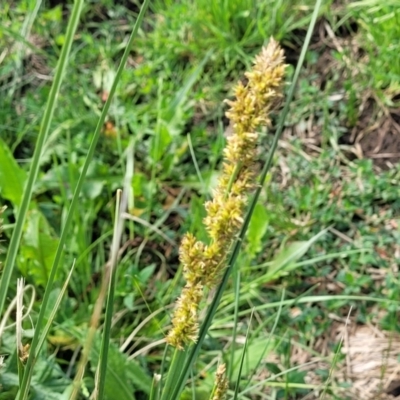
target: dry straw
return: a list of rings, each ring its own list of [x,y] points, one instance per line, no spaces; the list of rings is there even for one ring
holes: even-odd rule
[[[275,40],[271,39],[268,45],[256,56],[252,70],[246,73],[247,85],[239,82],[234,89],[235,99],[231,101],[226,101],[230,108],[226,114],[233,126],[233,133],[227,140],[227,144],[224,150],[224,158],[222,172],[213,195],[213,199],[205,204],[207,215],[203,221],[211,241],[207,244],[196,239],[192,234],[188,233],[184,236],[180,248],[180,259],[186,284],[178,300],[172,321],[173,326],[167,337],[167,342],[180,350],[197,340],[199,327],[198,320],[199,305],[204,296],[204,287],[211,289],[217,286],[230,248],[242,224],[249,195],[256,185],[256,168],[258,135],[257,130],[260,126],[271,126],[270,113],[279,103],[282,96],[282,90],[285,68],[283,51]]]

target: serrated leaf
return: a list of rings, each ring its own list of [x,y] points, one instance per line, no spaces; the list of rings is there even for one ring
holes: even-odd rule
[[[0,139],[0,193],[3,198],[9,201],[18,207],[21,202],[26,176],[25,172],[18,164],[14,158],[10,150],[4,141]]]

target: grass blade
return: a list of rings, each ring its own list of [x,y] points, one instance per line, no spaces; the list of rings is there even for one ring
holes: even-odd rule
[[[51,312],[45,327],[44,327],[43,331],[39,340],[38,349],[40,349],[43,345],[46,339],[47,335],[50,330],[53,321],[55,317],[67,288],[70,280],[75,269],[76,262],[75,260],[70,270],[62,288],[58,296],[57,297],[56,302]],[[37,358],[38,356],[39,350],[36,355]]]
[[[62,81],[66,69],[75,31],[77,27],[83,3],[83,0],[75,2],[71,15],[65,39],[65,43],[62,49],[56,70],[53,83],[50,90],[48,99],[37,140],[27,181],[23,193],[21,204],[17,212],[16,224],[10,241],[2,275],[0,286],[0,315],[2,315],[4,309],[5,301],[21,238],[24,224],[27,212],[32,196],[34,184],[38,174],[40,163],[40,159],[50,127]]]
[[[5,297],[12,271],[15,261],[19,244],[22,234],[22,230],[26,215],[32,195],[33,187],[35,181],[38,173],[42,151],[50,126],[56,105],[56,101],[61,85],[62,80],[68,63],[68,59],[76,29],[78,25],[80,16],[83,6],[83,0],[79,0],[74,3],[67,29],[64,45],[61,52],[53,84],[50,91],[48,100],[35,149],[31,168],[26,185],[14,232],[13,233],[10,244],[10,251],[7,258],[4,272],[0,286],[0,315],[4,305]],[[28,358],[19,392],[18,399],[25,400],[28,396],[33,367],[39,350],[41,328],[55,277],[56,269],[53,265],[42,303]],[[65,237],[63,243],[60,239],[59,248],[61,250],[65,241]]]
[[[125,66],[133,44],[134,39],[140,26],[149,3],[149,0],[145,0],[143,4],[123,55],[107,99],[98,122],[79,178],[74,193],[67,215],[49,277],[42,302],[33,339],[31,345],[31,352],[28,359],[25,371],[23,382],[18,399],[23,400],[27,398],[32,371],[37,355],[40,350],[38,346],[40,333],[44,318],[47,305],[53,285],[57,270],[73,218],[83,184],[90,164],[93,158],[96,146],[106,117],[123,70]],[[69,43],[69,46],[64,46],[69,49],[72,43],[73,34],[76,28],[81,10],[83,5],[83,0],[79,0],[75,2],[69,26],[67,31],[66,44]],[[64,47],[60,58],[66,64],[67,54],[63,57]],[[39,155],[38,157],[35,179],[38,171]],[[26,209],[30,203],[27,201]],[[40,143],[42,148],[44,143]],[[43,142],[45,138],[44,134]]]
[[[243,367],[246,354],[247,350],[249,337],[250,333],[251,324],[253,315],[253,310],[250,317],[249,325],[247,331],[244,345],[241,358],[240,363],[238,374],[238,377],[235,386],[233,400],[237,400],[238,396]]]
[[[230,361],[228,369],[228,380],[232,382],[232,377],[234,360],[234,356],[236,347],[237,331],[237,327],[239,320],[238,311],[239,313],[240,299],[240,285],[241,279],[240,272],[239,268],[234,268],[233,273],[234,291],[235,295],[234,300],[234,320],[232,336],[232,343],[230,351],[231,353],[230,357]]]
[[[176,392],[176,383],[181,381],[182,379],[186,380],[189,373],[189,371],[184,371],[182,366],[187,364],[187,352],[175,349],[170,367],[167,374],[167,379],[164,387],[162,391],[162,395],[161,400],[167,400],[178,399],[179,397],[175,397],[174,393]]]
[[[98,394],[97,399],[102,400],[104,397],[104,391],[107,367],[108,351],[111,333],[111,327],[113,312],[116,282],[116,272],[118,257],[118,252],[122,234],[122,227],[123,221],[121,217],[121,211],[124,210],[124,204],[121,204],[121,195],[122,191],[118,190],[116,198],[115,223],[113,241],[111,248],[111,256],[109,268],[110,268],[110,277],[108,291],[106,310],[105,320],[98,368],[99,372],[96,384],[98,388]],[[125,193],[125,200],[127,197],[127,193]]]
[[[256,367],[248,378],[247,381],[245,388],[247,388],[250,384],[256,372],[264,359],[266,352],[268,351],[270,342],[271,342],[274,335],[280,319],[283,308],[281,303],[280,305],[275,318],[274,324],[271,330],[270,330],[268,338],[267,343],[260,355]],[[285,290],[283,289],[281,298],[281,302],[283,302],[285,295]],[[254,335],[254,333],[251,334]]]

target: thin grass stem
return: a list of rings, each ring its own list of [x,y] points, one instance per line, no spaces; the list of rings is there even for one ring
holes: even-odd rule
[[[26,366],[22,385],[19,392],[18,400],[25,400],[28,395],[31,378],[36,357],[40,350],[38,346],[39,338],[44,319],[47,306],[53,286],[58,267],[74,216],[75,211],[87,172],[94,155],[96,146],[105,120],[118,84],[127,61],[135,38],[149,4],[149,0],[145,0],[142,6],[118,68],[109,94],[99,119],[74,192],[66,218],[49,276],[44,295],[31,345],[31,351]],[[60,57],[60,82],[67,63],[68,56],[72,42],[84,1],[82,0],[77,0],[74,5],[67,31],[66,38],[66,42]],[[55,105],[56,94],[59,92],[59,84],[52,99],[51,112],[45,112],[45,116],[48,116],[45,122],[46,129],[40,144],[40,150],[38,154],[35,166],[34,173],[32,177],[32,182],[29,188],[29,196],[25,196],[23,200],[27,197],[25,208],[25,215],[30,199],[34,181],[37,175],[41,150],[49,128]],[[2,309],[2,299],[0,296],[0,312]],[[19,240],[21,236],[21,231],[17,242],[14,246],[18,246]],[[10,275],[12,270],[12,266],[15,260],[15,256],[11,266]]]
[[[110,343],[112,319],[113,314],[116,282],[116,273],[118,254],[121,239],[123,220],[121,214],[123,204],[121,204],[121,199],[122,191],[118,189],[116,198],[115,219],[113,242],[111,248],[111,256],[109,268],[110,268],[110,279],[109,283],[105,318],[99,362],[98,371],[99,369],[98,379],[96,383],[98,387],[98,393],[97,400],[103,400],[105,386],[107,367],[109,342]],[[127,201],[127,193],[125,193],[125,204]]]
[[[72,11],[65,38],[65,43],[62,49],[56,70],[53,83],[50,90],[48,99],[39,132],[28,177],[25,186],[21,203],[16,205],[16,221],[8,248],[7,255],[4,265],[0,286],[0,315],[2,315],[4,310],[5,301],[16,259],[28,208],[32,197],[33,189],[38,173],[40,165],[40,158],[42,154],[53,116],[57,101],[57,99],[66,68],[75,32],[78,24],[81,11],[83,4],[83,0],[75,1]]]

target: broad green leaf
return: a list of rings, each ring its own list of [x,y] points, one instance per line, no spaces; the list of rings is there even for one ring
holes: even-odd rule
[[[210,398],[211,389],[207,390],[199,388],[195,388],[193,394],[193,390],[190,386],[190,388],[186,388],[182,394],[179,400],[193,400],[194,398],[197,400],[209,400]]]
[[[59,386],[56,388],[57,382],[55,379],[52,384],[48,384],[48,382],[44,382],[44,383],[33,381],[31,389],[31,400],[59,400],[61,395],[61,389],[63,389],[64,382],[60,382]],[[12,396],[18,389],[19,381],[18,374],[10,372],[6,372],[1,375],[0,384],[4,385],[4,390],[11,390],[5,393],[3,398],[0,394],[0,400],[9,400],[17,398]],[[6,395],[9,394],[9,397]]]
[[[156,265],[155,264],[151,264],[151,265],[145,267],[140,271],[139,275],[139,279],[142,284],[147,284],[149,280],[153,275],[154,277],[154,273]]]
[[[151,156],[154,162],[159,161],[165,153],[168,147],[172,140],[172,137],[169,131],[169,127],[164,123],[160,123],[159,129],[155,132],[155,136],[153,136],[151,143]]]
[[[148,374],[144,371],[142,367],[140,367],[136,361],[130,360],[126,360],[126,373],[129,378],[132,382],[135,388],[142,391],[149,395],[152,382]],[[126,359],[126,356],[120,353],[122,357]]]
[[[19,206],[22,197],[26,175],[25,171],[20,167],[14,158],[10,150],[4,141],[0,139],[0,193],[3,198],[10,201],[14,205]]]
[[[262,248],[262,239],[268,227],[268,214],[264,206],[258,203],[255,207],[249,226],[247,234],[248,244],[248,252],[251,258],[255,256]]]
[[[248,344],[246,353],[244,356],[244,361],[241,376],[246,377],[250,375],[253,371],[253,370],[259,366],[259,359],[261,354],[264,353],[267,355],[274,350],[275,345],[274,341],[267,337],[266,337],[261,340],[257,340],[250,344]],[[243,356],[243,348],[238,348],[235,352],[233,362],[232,383],[237,381],[239,372],[241,359]]]
[[[60,186],[63,185],[68,197],[72,196],[73,192],[73,187],[79,176],[79,164],[66,165],[62,165],[54,166],[41,177],[38,180],[35,186],[35,191],[40,193],[50,190],[59,190]],[[100,195],[107,179],[107,172],[103,166],[99,163],[94,162],[91,168],[88,172],[88,175],[82,189],[82,194],[85,199],[94,199]]]
[[[105,385],[105,399],[110,400],[116,399],[121,400],[135,400],[133,384],[128,377],[127,370],[128,369],[127,365],[126,358],[114,345],[110,343],[109,348],[107,369]],[[97,358],[93,365],[97,365],[98,361]],[[98,347],[97,351],[100,351]]]
[[[297,267],[297,261],[303,256],[304,256],[314,242],[316,242],[319,238],[325,234],[326,230],[324,230],[319,233],[307,241],[302,241],[294,242],[290,244],[282,250],[271,264],[269,270],[267,274],[270,280],[276,279],[283,275],[285,275],[290,271]]]
[[[24,274],[32,276],[36,285],[40,285],[44,286],[47,282],[49,274],[58,244],[58,238],[54,237],[50,227],[46,219],[41,212],[36,209],[31,209],[27,215],[27,220],[23,235],[19,267]]]
[[[30,400],[40,400],[44,399],[53,400],[59,400],[62,392],[65,390],[69,382],[62,370],[53,357],[48,357],[46,358],[40,357],[35,366],[35,376],[32,381],[31,394]],[[1,393],[14,390],[14,388],[18,388],[19,380],[16,367],[16,363],[9,363],[0,376]],[[9,400],[17,398],[15,397],[0,396],[0,399],[5,399]],[[16,361],[16,352],[15,351],[12,356]]]
[[[97,198],[102,192],[105,183],[100,180],[94,180],[88,179],[85,183],[82,190],[82,194],[87,198],[93,200]]]

